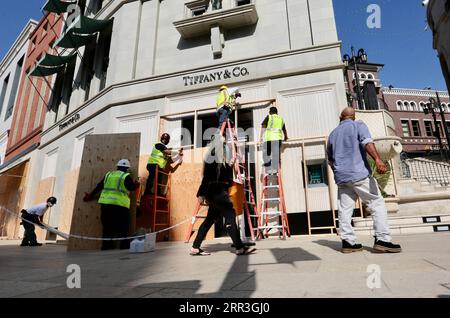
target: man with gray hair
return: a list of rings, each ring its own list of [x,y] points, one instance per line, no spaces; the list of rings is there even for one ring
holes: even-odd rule
[[[340,118],[340,125],[329,135],[328,152],[328,161],[334,172],[335,180],[338,186],[339,233],[342,240],[342,253],[350,253],[362,250],[362,245],[356,243],[356,237],[351,224],[357,196],[366,204],[372,215],[375,235],[374,249],[381,252],[397,253],[401,251],[401,245],[392,244],[387,216],[387,209],[376,180],[372,176],[371,169],[367,160],[367,153],[374,159],[378,174],[385,174],[387,170],[386,166],[379,155],[367,126],[362,121],[355,121],[355,109],[348,107],[342,111]]]

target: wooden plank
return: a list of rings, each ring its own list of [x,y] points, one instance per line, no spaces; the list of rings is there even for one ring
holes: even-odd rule
[[[78,168],[67,172],[64,176],[64,186],[63,195],[61,198],[57,198],[61,207],[61,210],[58,227],[58,230],[68,234],[70,231],[73,213],[77,188],[77,183],[79,176],[80,169]]]
[[[138,175],[138,171],[140,147],[140,133],[135,133],[131,134],[120,134],[92,135],[86,136],[76,193],[70,233],[73,234],[92,237],[102,237],[102,229],[100,217],[100,207],[97,201],[87,202],[83,202],[84,193],[92,191],[99,182],[100,182],[107,172],[115,169],[118,161],[125,158],[130,160],[131,166],[130,172],[135,179]],[[70,238],[68,246],[68,250],[93,250],[101,248],[101,241],[95,241],[76,239]],[[136,216],[136,195],[131,195],[132,202],[130,210],[131,216],[130,234],[134,232]]]
[[[40,181],[33,201],[33,205],[34,205],[46,202],[49,197],[53,196],[53,192],[56,179],[55,177],[50,177]],[[47,235],[47,231],[43,230],[36,226],[36,234],[38,241],[46,240]],[[52,209],[48,209],[44,216],[43,222],[47,224],[49,223],[51,212],[52,214]]]
[[[205,149],[196,149],[194,150],[184,150],[184,162],[172,176],[171,183],[172,187],[171,190],[172,194],[170,204],[171,213],[170,218],[170,224],[173,225],[183,221],[192,216],[196,207],[196,195],[203,176],[203,164],[202,160]],[[189,223],[185,223],[185,224],[170,231],[169,239],[175,241],[184,241],[187,232],[189,227]],[[206,239],[209,240],[214,238],[214,226],[208,234]],[[194,230],[198,229],[203,219],[199,219],[194,227]],[[196,234],[194,234],[194,239]]]
[[[26,190],[27,178],[29,167],[29,161],[27,161],[3,173],[0,177],[0,207],[4,207],[14,213],[18,213],[24,208],[23,204]],[[0,235],[8,238],[9,239],[18,239],[20,230],[20,219],[5,212],[0,213]]]

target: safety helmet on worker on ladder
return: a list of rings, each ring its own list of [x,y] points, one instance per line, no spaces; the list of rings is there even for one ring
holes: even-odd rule
[[[128,159],[122,159],[117,163],[117,167],[122,167],[129,168],[131,167],[130,163]]]

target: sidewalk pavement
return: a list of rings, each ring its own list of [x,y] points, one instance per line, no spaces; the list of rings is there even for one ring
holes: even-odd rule
[[[394,241],[402,245],[404,252],[399,254],[380,254],[372,251],[373,237],[359,237],[365,248],[363,252],[348,254],[340,254],[341,242],[337,236],[294,237],[284,241],[275,238],[257,242],[257,254],[246,256],[234,256],[228,240],[224,239],[207,242],[204,248],[214,253],[210,256],[192,256],[188,254],[190,245],[176,242],[158,243],[156,251],[144,254],[131,254],[126,251],[112,251],[66,252],[66,246],[51,244],[40,247],[20,247],[18,241],[0,241],[0,297],[156,297],[173,298],[177,297],[272,298],[331,297],[450,297],[450,232],[418,235],[396,236]],[[81,289],[70,289],[66,286],[69,274],[66,267],[71,264],[78,264],[81,269]]]

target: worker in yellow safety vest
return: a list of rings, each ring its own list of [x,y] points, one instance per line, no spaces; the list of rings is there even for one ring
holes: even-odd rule
[[[264,167],[266,168],[266,172],[270,174],[274,174],[278,172],[279,165],[280,161],[282,141],[287,141],[288,137],[284,121],[281,116],[278,115],[278,111],[276,107],[271,107],[269,111],[269,115],[265,119],[262,124],[261,134],[260,139],[263,144],[263,155]]]
[[[154,194],[153,186],[157,168],[161,171],[166,171],[169,164],[176,160],[176,158],[181,158],[183,155],[183,149],[180,149],[177,153],[173,153],[172,149],[167,148],[167,146],[170,142],[170,135],[166,133],[163,133],[160,139],[160,143],[155,144],[153,148],[147,164],[147,169],[149,173],[149,177],[148,177],[145,190],[144,195]],[[157,183],[162,185],[163,181],[163,175],[158,173],[158,179]],[[162,187],[158,187],[158,195],[164,195]]]
[[[128,172],[131,166],[128,159],[122,159],[117,164],[117,169],[113,171],[108,172],[91,193],[85,193],[84,202],[91,201],[100,191],[101,193],[98,202],[101,207],[101,221],[103,228],[103,238],[117,238],[128,237],[129,233],[130,217],[130,192],[136,190],[139,185],[138,181],[133,181],[130,173]],[[102,250],[114,249],[114,241],[102,241]],[[130,244],[129,240],[120,240],[120,249],[128,249]]]
[[[239,89],[236,88],[231,90],[230,91],[226,85],[220,87],[219,92],[216,99],[216,104],[217,114],[219,121],[219,130],[222,126],[222,125],[229,117],[236,108],[236,101],[238,97],[241,97],[241,94],[239,93]]]

